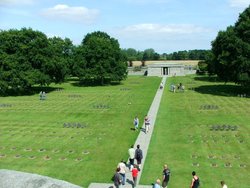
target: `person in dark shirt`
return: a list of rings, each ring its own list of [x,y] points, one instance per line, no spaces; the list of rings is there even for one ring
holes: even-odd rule
[[[119,188],[122,181],[122,178],[119,172],[120,170],[119,166],[116,170],[115,174],[113,178],[114,183],[115,187],[115,188]]]
[[[162,186],[164,188],[166,188],[168,184],[170,177],[170,170],[166,164],[165,163],[163,171]]]
[[[141,162],[143,158],[143,153],[141,149],[140,150],[140,145],[137,145],[137,149],[135,151],[135,159],[137,160],[137,164],[140,170],[140,168]]]
[[[198,188],[199,186],[199,177],[197,176],[195,171],[193,171],[192,174],[193,177],[191,183],[190,188]]]

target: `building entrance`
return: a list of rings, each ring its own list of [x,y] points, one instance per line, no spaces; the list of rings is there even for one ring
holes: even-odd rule
[[[163,75],[168,75],[168,67],[162,67],[163,73]]]

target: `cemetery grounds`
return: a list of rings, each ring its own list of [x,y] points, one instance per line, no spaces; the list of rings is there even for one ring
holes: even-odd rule
[[[73,82],[52,86],[47,94],[46,100],[39,100],[38,94],[30,96],[6,97],[1,97],[0,111],[0,169],[10,169],[36,173],[68,181],[75,184],[86,187],[92,182],[110,182],[117,163],[123,158],[128,159],[127,150],[135,140],[138,133],[130,130],[133,126],[132,121],[136,113],[140,117],[141,123],[150,106],[161,79],[156,77],[144,77],[130,76],[120,85],[100,87],[76,87]],[[219,187],[220,180],[225,180],[230,187],[237,187],[246,188],[249,184],[249,145],[250,99],[244,96],[250,96],[249,88],[244,89],[234,84],[228,84],[212,81],[205,77],[190,76],[182,77],[168,78],[163,95],[140,184],[150,184],[162,176],[162,167],[165,163],[169,165],[172,174],[169,186],[174,187],[184,187],[189,186],[191,179],[191,173],[194,169],[200,177],[202,187]],[[173,93],[168,90],[171,83],[177,84],[182,82],[187,90],[183,93],[179,92]]]
[[[229,187],[249,188],[250,182],[249,178],[250,170],[250,157],[249,152],[250,146],[249,142],[250,138],[250,88],[243,88],[232,83],[217,82],[204,76],[199,76],[194,75],[183,77],[173,77],[167,79],[167,85],[163,94],[161,104],[155,124],[154,130],[151,141],[140,184],[150,184],[158,178],[162,177],[163,164],[168,164],[172,175],[170,179],[169,187],[189,187],[191,180],[191,172],[194,170],[200,178],[201,186],[205,188],[220,187],[220,181],[224,180]],[[174,93],[169,91],[169,87],[171,83],[177,84],[182,82],[185,87],[186,91]]]
[[[136,140],[138,133],[132,130],[133,126],[133,119],[136,114],[142,122],[143,118],[148,111],[157,89],[162,78],[155,77],[131,76],[119,85],[87,87],[81,87],[77,86],[77,82],[73,80],[59,85],[52,85],[48,88],[36,88],[36,94],[28,96],[22,96],[0,97],[0,168],[39,174],[67,181],[74,184],[86,187],[92,182],[111,182],[111,178],[115,172],[115,168],[120,160],[128,158],[127,150]],[[45,100],[40,100],[39,95],[40,91],[47,92]]]

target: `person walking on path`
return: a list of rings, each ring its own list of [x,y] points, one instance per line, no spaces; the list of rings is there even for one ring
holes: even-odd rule
[[[136,188],[137,183],[137,179],[139,171],[138,166],[135,164],[134,163],[132,170],[133,184],[133,188]]]
[[[131,149],[130,147],[128,151],[129,155],[129,168],[131,172],[134,164],[135,152],[134,145],[131,145]]]
[[[134,125],[134,129],[137,130],[138,130],[139,123],[139,119],[138,116],[135,116],[133,123]]]
[[[115,173],[113,178],[114,182],[115,188],[119,188],[122,181],[122,178],[119,172],[120,170],[119,166],[116,170],[116,173]]]
[[[166,163],[163,167],[164,168],[163,171],[162,186],[163,188],[167,188],[168,183],[170,178],[170,170],[167,165]]]
[[[144,118],[145,132],[145,133],[149,133],[148,132],[150,128],[150,120],[147,114]]]
[[[119,172],[122,178],[122,183],[121,181],[122,185],[125,185],[126,177],[126,165],[124,160],[120,160],[122,161],[118,164],[117,168],[121,169],[120,170]]]
[[[143,158],[143,153],[141,149],[140,150],[140,146],[138,143],[137,148],[135,151],[135,159],[137,160],[137,164],[140,170],[140,168],[141,162]]]
[[[199,177],[197,176],[195,171],[193,171],[192,174],[193,177],[191,183],[190,188],[198,188],[200,183],[199,182]]]
[[[157,179],[155,184],[154,184],[153,188],[161,188],[160,183],[161,185],[161,183],[160,179]]]
[[[228,188],[226,184],[225,185],[225,181],[221,181],[220,184],[221,182],[221,187],[224,188]]]
[[[160,89],[163,89],[163,82],[161,82],[160,85]]]

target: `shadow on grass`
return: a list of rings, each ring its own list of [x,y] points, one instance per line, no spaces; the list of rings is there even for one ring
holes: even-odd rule
[[[203,85],[205,86],[200,86],[195,88],[195,91],[199,93],[206,94],[216,95],[221,96],[225,96],[232,97],[239,96],[250,97],[250,87],[245,87],[237,85]]]
[[[194,80],[198,81],[213,82],[223,82],[221,83],[225,82],[221,80],[216,76],[196,76],[198,77],[194,77]]]
[[[77,82],[72,82],[71,85],[77,87],[89,87],[104,86],[110,86],[123,85],[123,83],[121,82],[116,82],[106,83],[102,85],[100,83],[96,82],[85,82],[75,81]]]
[[[59,87],[47,87],[49,86],[43,87],[39,86],[35,86],[27,90],[21,90],[15,91],[11,90],[7,91],[8,92],[4,95],[0,95],[1,97],[14,96],[30,96],[35,94],[39,94],[42,91],[46,92],[47,93],[48,93],[59,90],[63,90],[63,88]]]

